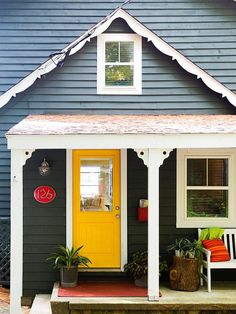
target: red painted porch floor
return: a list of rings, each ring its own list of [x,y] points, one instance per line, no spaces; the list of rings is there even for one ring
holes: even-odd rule
[[[76,287],[70,288],[65,288],[59,287],[58,292],[58,297],[147,297],[147,289],[142,287],[135,286],[133,282],[127,281],[122,281],[120,282],[80,282]]]

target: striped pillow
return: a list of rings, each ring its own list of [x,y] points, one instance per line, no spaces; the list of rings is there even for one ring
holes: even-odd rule
[[[220,239],[214,239],[210,240],[202,240],[202,243],[203,247],[210,251],[211,251],[211,262],[217,262],[226,261],[230,260],[230,256],[225,246],[223,241]]]

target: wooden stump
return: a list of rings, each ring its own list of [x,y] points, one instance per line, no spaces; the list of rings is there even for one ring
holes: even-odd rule
[[[171,266],[169,276],[171,289],[175,290],[186,291],[195,291],[199,289],[200,276],[199,273],[199,264],[198,259],[194,258],[193,259],[174,256],[173,261],[173,265]]]

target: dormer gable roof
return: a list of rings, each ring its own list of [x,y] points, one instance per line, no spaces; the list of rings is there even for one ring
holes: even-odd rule
[[[122,8],[118,8],[107,16],[94,26],[59,52],[54,54],[45,62],[23,79],[3,94],[0,97],[0,108],[7,104],[11,98],[30,87],[36,80],[41,78],[44,75],[50,72],[58,66],[62,65],[67,57],[76,53],[88,42],[94,37],[98,36],[105,31],[115,19],[120,18],[126,21],[126,22],[133,31],[139,35],[145,38],[155,46],[159,51],[177,61],[178,63],[183,69],[197,77],[197,79],[201,79],[205,85],[215,92],[220,93],[222,97],[226,97],[233,106],[236,106],[236,94],[226,87],[179,52],[166,42],[159,37]]]

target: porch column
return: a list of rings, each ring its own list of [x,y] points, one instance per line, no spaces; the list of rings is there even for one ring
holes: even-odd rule
[[[139,157],[143,159],[144,163],[148,168],[148,297],[149,301],[159,301],[159,169],[163,162],[169,155],[172,149],[158,149],[154,148],[150,149],[136,150]]]
[[[17,314],[21,313],[21,300],[23,283],[23,167],[27,159],[30,158],[33,151],[28,151],[17,149],[13,149],[11,152],[11,238],[10,279],[10,314]]]

